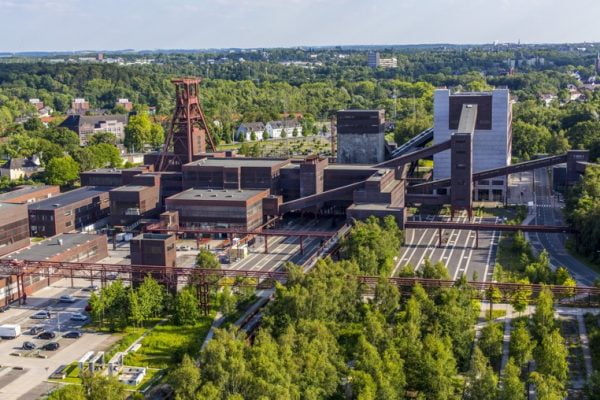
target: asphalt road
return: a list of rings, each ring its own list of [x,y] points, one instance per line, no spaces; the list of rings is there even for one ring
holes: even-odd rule
[[[439,247],[439,232],[435,229],[407,229],[405,243],[393,274],[395,276],[401,267],[409,263],[416,269],[420,269],[426,257],[435,262],[440,261],[444,262],[451,278],[456,279],[464,274],[471,281],[475,273],[477,281],[492,281],[493,270],[499,237],[497,232],[479,232],[479,247],[475,249],[476,235],[475,231],[457,230],[445,230],[442,234],[442,245]],[[496,218],[486,218],[474,217],[472,222],[479,223],[483,222],[490,223],[496,223]],[[449,221],[449,217],[428,216],[423,219],[431,221],[436,220]],[[460,217],[454,218],[459,222],[467,222],[466,213],[462,213]]]
[[[250,253],[246,258],[230,264],[224,264],[222,268],[244,270],[269,271],[274,271],[280,268],[285,262],[290,261],[297,264],[301,264],[314,254],[320,246],[322,238],[304,238],[303,246],[304,248],[304,254],[300,254],[300,241],[298,237],[268,237],[268,254],[264,254],[264,239],[260,236],[250,249]],[[310,218],[311,219],[296,219],[285,222],[281,229],[299,231],[303,230],[320,231],[336,231],[331,225],[331,218],[322,218],[318,220]]]
[[[600,274],[590,268],[570,255],[565,247],[567,235],[562,234],[538,233],[528,234],[533,247],[538,251],[546,249],[549,254],[551,264],[555,267],[562,266],[566,267],[572,274],[578,284],[583,285],[592,286]],[[553,196],[547,169],[543,168],[534,171],[535,175],[535,194],[534,198],[535,216],[531,223],[545,225],[565,225],[562,215],[562,211],[563,203],[561,203]]]

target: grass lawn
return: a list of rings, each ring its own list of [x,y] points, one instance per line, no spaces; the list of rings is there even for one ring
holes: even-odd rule
[[[474,208],[474,215],[480,217],[494,217],[505,218],[509,221],[516,223],[521,223],[527,215],[527,209],[523,206],[511,206],[505,207],[501,206],[499,207],[478,207]]]
[[[167,368],[173,364],[173,356],[179,352],[188,349],[192,352],[198,351],[208,331],[213,320],[212,316],[204,317],[201,322],[194,326],[178,326],[166,324],[162,324],[155,327],[141,342],[141,348],[134,353],[130,353],[126,358],[125,365],[155,368]]]

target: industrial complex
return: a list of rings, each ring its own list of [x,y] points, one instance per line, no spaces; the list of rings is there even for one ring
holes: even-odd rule
[[[337,112],[336,135],[337,156],[329,158],[317,155],[285,159],[241,157],[231,151],[217,152],[199,100],[200,78],[185,78],[172,81],[176,87],[176,105],[170,129],[161,152],[145,153],[143,166],[124,169],[104,168],[81,173],[81,188],[63,193],[51,186],[26,187],[0,195],[0,251],[5,278],[0,302],[8,302],[40,288],[33,276],[45,275],[71,276],[79,269],[103,282],[107,272],[128,273],[131,280],[141,279],[145,271],[167,279],[176,279],[170,271],[186,265],[179,265],[176,241],[180,238],[196,241],[222,240],[237,254],[223,256],[230,262],[246,254],[248,245],[264,246],[265,256],[274,248],[287,254],[251,264],[232,264],[232,270],[277,269],[284,260],[292,260],[295,254],[302,254],[305,263],[332,250],[349,223],[374,215],[380,217],[392,215],[402,228],[438,230],[441,245],[443,229],[473,231],[520,230],[532,232],[567,232],[569,228],[562,226],[505,226],[472,221],[473,201],[484,200],[507,201],[509,174],[566,163],[566,185],[576,182],[588,163],[588,152],[580,150],[511,165],[511,99],[507,89],[496,89],[490,92],[455,93],[443,88],[435,92],[434,126],[400,147],[386,143],[384,132],[384,110],[341,110]],[[450,205],[451,220],[421,221],[407,218],[407,206],[422,205]],[[87,266],[109,257],[109,237],[114,250],[123,234],[128,236],[129,256],[110,262],[115,268]],[[418,160],[432,157],[434,161],[433,175],[416,178],[414,173]],[[45,239],[30,247],[30,236]],[[294,222],[286,216],[298,216],[302,222]]]

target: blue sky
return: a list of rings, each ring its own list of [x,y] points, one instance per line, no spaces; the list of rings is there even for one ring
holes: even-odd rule
[[[299,46],[304,45],[446,43],[489,43],[495,40],[515,42],[520,39],[523,43],[600,41],[600,27],[597,22],[600,11],[600,0],[229,0],[0,0],[0,51],[107,50],[131,48],[148,49]]]

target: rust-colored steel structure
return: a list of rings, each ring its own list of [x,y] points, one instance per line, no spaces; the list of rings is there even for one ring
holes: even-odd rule
[[[209,288],[216,285],[234,284],[234,280],[224,280],[220,278],[250,278],[256,285],[269,286],[275,282],[286,283],[288,272],[280,271],[242,270],[226,269],[206,269],[190,267],[167,268],[158,266],[62,262],[0,260],[0,274],[17,277],[17,289],[19,300],[23,300],[25,276],[38,276],[48,279],[65,278],[70,279],[73,286],[75,278],[101,282],[102,286],[106,285],[109,274],[117,273],[122,280],[132,282],[135,274],[150,274],[169,288],[176,288],[178,284],[188,284],[193,281],[197,290],[199,305],[205,313],[208,313]],[[535,295],[541,291],[544,285],[534,284],[483,282],[466,282],[473,290],[473,297],[481,298],[489,288],[498,288],[506,298],[510,298],[511,294],[520,290],[526,290]],[[549,287],[559,301],[572,301],[575,296],[581,301],[585,299],[588,304],[597,303],[600,299],[600,287],[550,285]],[[389,281],[400,289],[402,294],[410,295],[413,286],[419,284],[427,289],[450,287],[457,285],[460,281],[417,278],[390,277]],[[360,276],[348,275],[348,279],[356,279],[363,284],[365,292],[372,292],[381,277],[358,275]]]
[[[205,116],[200,103],[199,95],[201,78],[178,78],[171,81],[176,87],[176,104],[170,127],[158,163],[158,171],[166,171],[171,163],[176,169],[192,161],[196,155],[206,152],[207,145],[212,151],[216,151],[216,146],[208,127]],[[173,153],[168,153],[172,145]]]

